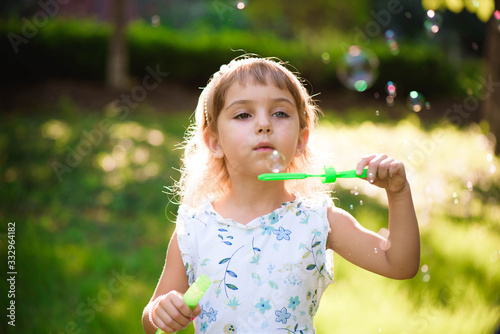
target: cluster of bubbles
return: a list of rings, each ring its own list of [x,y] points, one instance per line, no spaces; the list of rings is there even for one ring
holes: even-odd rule
[[[442,22],[442,16],[438,13],[433,10],[428,10],[426,14],[426,18],[424,22],[424,27],[428,35],[428,36],[432,37],[439,32]]]
[[[274,151],[269,155],[268,162],[268,168],[274,173],[278,173],[282,170],[284,169],[286,161],[284,155],[276,150],[272,150]]]
[[[390,49],[392,54],[395,55],[399,54],[399,46],[396,40],[395,39],[395,35],[394,31],[389,29],[384,33],[385,37],[386,43],[389,48]]]
[[[379,62],[377,56],[367,49],[361,49],[358,45],[353,45],[344,53],[339,62],[336,70],[337,76],[342,84],[347,88],[355,91],[362,92],[371,87],[374,83],[378,76],[378,70]],[[430,103],[426,101],[424,96],[420,93],[416,91],[411,91],[407,98],[407,104],[410,109],[415,112],[419,112],[425,109],[430,109]],[[387,91],[386,101],[388,106],[393,106],[397,95],[397,87],[394,82],[388,81],[386,85],[386,93]],[[399,47],[395,39],[395,33],[391,30],[387,30],[385,34],[387,42],[393,54],[399,53]],[[331,58],[329,52],[323,52],[322,56],[322,61],[326,64],[330,63]],[[375,115],[379,116],[379,111],[377,110]]]
[[[430,110],[430,104],[425,98],[422,94],[416,91],[411,91],[407,98],[407,105],[409,109],[415,112],[419,112],[425,109]],[[386,101],[387,105],[391,107],[394,105],[397,94],[397,87],[395,83],[389,80],[386,84],[386,93],[387,91]],[[379,111],[377,109],[376,113],[377,117],[379,115]]]
[[[386,101],[389,107],[394,105],[394,100],[397,95],[397,90],[396,86],[392,81],[388,81],[386,85],[386,91],[388,95],[386,98]]]
[[[357,187],[354,187],[354,188],[350,190],[351,195],[356,196],[360,195],[359,194],[359,191]],[[354,208],[354,204],[350,204],[349,208],[351,209],[349,210],[353,210]],[[359,200],[359,204],[361,207],[364,203],[363,202],[363,200]]]
[[[421,267],[421,273],[422,281],[425,282],[429,282],[430,279],[429,268],[427,264],[423,264]]]
[[[423,110],[424,108],[426,109],[430,109],[430,103],[426,101],[424,96],[420,93],[416,91],[411,91],[408,96],[407,100],[407,104],[409,108],[415,112],[419,112]]]
[[[378,76],[379,61],[374,53],[367,49],[362,49],[356,45],[351,45],[348,50],[341,58],[338,64],[336,73],[340,81],[346,88],[360,92],[364,91],[373,85]],[[323,57],[323,61],[325,61],[325,57]],[[329,60],[329,54],[328,56],[328,62]]]

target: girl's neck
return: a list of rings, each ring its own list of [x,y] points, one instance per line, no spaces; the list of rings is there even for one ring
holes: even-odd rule
[[[214,209],[224,218],[232,219],[237,222],[244,225],[256,218],[272,212],[281,206],[282,203],[293,201],[296,196],[285,190],[284,183],[276,182],[273,186],[259,189],[253,189],[246,187],[240,187],[234,186],[222,197],[213,203]]]

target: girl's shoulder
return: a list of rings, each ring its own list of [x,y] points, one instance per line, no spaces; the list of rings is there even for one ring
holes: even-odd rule
[[[316,211],[323,211],[328,208],[334,206],[332,199],[327,194],[322,196],[314,197],[305,197],[297,196],[296,200],[292,202],[299,208],[301,208]]]

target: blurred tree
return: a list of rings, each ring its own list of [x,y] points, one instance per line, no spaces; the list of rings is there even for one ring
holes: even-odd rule
[[[128,66],[128,58],[126,38],[127,19],[126,12],[126,0],[111,0],[111,14],[110,19],[113,27],[113,31],[110,40],[107,62],[106,84],[112,89],[117,90],[125,90],[129,87]]]
[[[457,13],[461,12],[464,8],[470,12],[475,13],[480,20],[484,22],[489,21],[485,46],[486,51],[485,55],[486,67],[486,72],[481,81],[483,91],[481,96],[479,97],[482,102],[482,119],[488,122],[491,132],[496,138],[495,154],[500,155],[500,122],[500,56],[500,29],[499,20],[500,0],[477,0],[473,1],[455,0],[422,0],[423,8],[436,10],[442,7],[446,8],[453,12]]]
[[[340,1],[320,0],[312,1],[292,0],[256,1],[249,3],[244,10],[252,29],[259,30],[271,30],[284,37],[290,37],[298,35],[316,34],[320,32],[336,30],[346,31],[350,29],[354,26],[360,26],[366,23],[370,18],[370,7],[367,0],[350,1],[348,2]]]

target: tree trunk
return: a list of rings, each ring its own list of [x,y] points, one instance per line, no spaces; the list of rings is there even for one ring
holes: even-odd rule
[[[495,136],[496,140],[495,147],[495,154],[500,156],[500,70],[500,27],[493,17],[488,23],[486,43],[486,52],[485,56],[486,60],[486,74],[485,78],[486,85],[483,89],[483,93],[486,98],[483,104],[483,119],[489,123],[491,133]],[[500,11],[500,0],[495,0],[495,9]]]
[[[120,91],[127,90],[129,86],[128,69],[128,58],[126,38],[127,17],[126,14],[126,0],[111,0],[111,11],[110,15],[113,28],[108,51],[106,83],[109,88]]]

